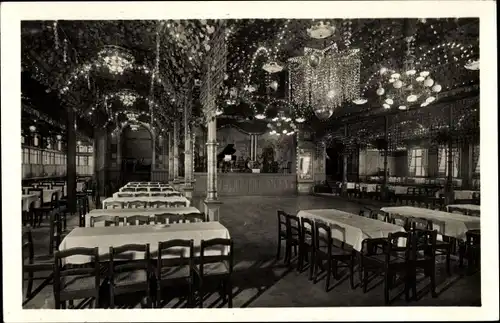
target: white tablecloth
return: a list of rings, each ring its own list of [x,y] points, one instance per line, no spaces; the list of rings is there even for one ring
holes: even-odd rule
[[[468,215],[468,214],[473,213],[477,215],[475,216],[479,216],[480,212],[480,205],[466,204],[455,204],[451,205],[447,205],[446,207],[448,212],[452,212],[455,210],[462,212]]]
[[[146,207],[147,207],[153,202],[184,202],[186,206],[190,206],[190,202],[187,198],[183,197],[115,197],[109,197],[111,198],[107,198],[102,202],[103,204],[103,208],[106,208],[107,203],[117,202],[128,203],[136,201],[146,202]]]
[[[389,233],[405,231],[403,227],[381,221],[368,218],[334,209],[315,209],[311,210],[300,210],[296,216],[309,218],[315,220],[320,220],[329,224],[335,224],[345,229],[345,234],[341,234],[338,230],[332,230],[332,237],[345,242],[353,247],[356,251],[361,251],[362,247],[362,240],[369,238],[380,238],[387,237]]]
[[[396,185],[394,186],[389,186],[389,189],[394,192],[395,195],[402,195],[407,194],[409,186],[402,186]]]
[[[380,210],[392,214],[397,214],[406,217],[415,217],[424,218],[430,220],[438,220],[444,222],[445,228],[440,228],[438,225],[434,224],[434,229],[438,230],[443,235],[456,238],[461,240],[465,239],[465,233],[469,230],[480,229],[480,218],[458,214],[427,209],[407,206],[403,206],[399,207],[385,207]]]
[[[120,196],[118,195],[127,194],[131,194],[135,197],[139,194],[148,194],[149,197],[152,194],[158,193],[165,194],[168,196],[182,196],[184,195],[180,192],[176,191],[164,191],[162,192],[117,192],[113,194],[113,198],[117,198]]]
[[[194,240],[195,250],[195,256],[199,255],[199,247],[202,240],[208,240],[216,238],[230,239],[229,231],[223,225],[218,222],[199,222],[197,223],[184,223],[165,225],[152,225],[96,227],[78,227],[74,229],[64,238],[59,247],[60,251],[65,250],[70,248],[81,247],[91,248],[98,247],[101,261],[106,261],[108,258],[110,246],[119,246],[132,243],[137,244],[150,244],[150,251],[153,257],[157,250],[158,242],[171,240],[175,239]],[[90,261],[88,256],[74,256],[66,258],[66,263],[79,264]],[[228,248],[214,249],[204,253],[207,255],[220,255],[228,252]],[[130,259],[138,259],[144,255],[141,253],[131,253]]]
[[[136,191],[138,188],[145,189],[149,192],[151,188],[160,188],[161,191],[166,191],[173,190],[175,189],[171,186],[169,185],[166,185],[162,186],[125,186],[119,189],[119,192],[122,192],[127,189]]]
[[[23,193],[22,198],[23,211],[29,211],[30,206],[32,202],[35,202],[35,207],[38,207],[40,203],[40,200],[37,194],[24,194]]]
[[[473,198],[473,194],[475,193],[479,193],[479,191],[467,190],[457,190],[455,191],[454,192],[454,196],[455,200],[472,200]]]
[[[376,192],[376,190],[377,184],[360,183],[360,190],[363,191],[363,187],[366,187],[366,192]]]
[[[53,193],[57,193],[58,197],[58,199],[61,199],[62,197],[63,192],[62,191],[60,188],[55,188],[57,189],[43,189],[43,203],[47,203],[51,202],[52,195]]]
[[[94,216],[108,215],[112,216],[127,217],[135,215],[147,216],[151,217],[151,221],[153,221],[154,216],[158,214],[169,213],[178,214],[201,213],[198,209],[194,207],[173,207],[171,208],[148,208],[142,209],[140,208],[136,209],[132,208],[118,209],[94,209],[85,215],[85,224],[88,228],[90,225],[90,218]],[[103,223],[96,223],[96,226],[103,226]]]

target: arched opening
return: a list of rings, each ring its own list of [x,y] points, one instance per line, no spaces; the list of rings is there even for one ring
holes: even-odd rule
[[[153,138],[150,130],[143,126],[131,127],[128,125],[123,128],[121,134],[121,138],[120,142],[121,146],[121,173],[122,177],[125,182],[136,181],[149,181],[150,179],[151,169],[153,161]]]

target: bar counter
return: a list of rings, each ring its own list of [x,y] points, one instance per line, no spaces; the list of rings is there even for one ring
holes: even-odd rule
[[[226,173],[217,173],[217,188],[219,196],[246,196],[250,195],[257,196],[273,196],[294,195],[297,191],[297,178],[295,173],[233,173],[230,172]],[[194,173],[195,180],[193,196],[202,196],[206,195],[207,185],[207,173]]]

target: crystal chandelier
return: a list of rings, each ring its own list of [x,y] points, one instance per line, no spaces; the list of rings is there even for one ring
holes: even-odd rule
[[[310,48],[305,48],[303,56],[289,59],[290,64],[290,75],[292,91],[291,98],[293,104],[311,106],[319,119],[325,120],[332,116],[334,110],[340,106],[345,102],[354,100],[359,98],[360,67],[361,63],[359,55],[359,50],[353,49],[343,51],[339,51],[335,44],[323,50],[318,50]]]
[[[127,107],[128,107],[132,106],[135,102],[137,98],[136,94],[130,91],[125,91],[125,90],[118,93],[117,92],[117,96],[123,104],[124,105]]]
[[[137,114],[132,112],[127,113],[126,115],[128,119],[129,120],[134,122],[137,121]]]
[[[289,136],[293,135],[297,130],[297,127],[290,117],[286,115],[284,111],[279,111],[277,116],[272,119],[270,123],[267,125],[270,130],[269,135],[281,136],[282,135]]]
[[[320,22],[314,25],[307,29],[307,31],[308,35],[312,38],[318,39],[322,39],[327,38],[334,34],[335,30],[335,27],[328,22],[324,23],[325,22],[321,21]]]
[[[283,66],[280,65],[276,62],[270,62],[265,64],[264,64],[262,68],[267,72],[270,73],[277,73],[282,71],[283,70]]]
[[[132,68],[135,61],[135,59],[131,52],[121,47],[113,45],[106,45],[98,54],[98,56],[101,61],[101,64],[105,65],[111,73],[116,75],[121,74],[127,69]]]
[[[406,38],[408,48],[407,51],[407,58],[404,63],[404,72],[400,72],[383,67],[380,72],[386,86],[380,85],[376,92],[383,102],[382,105],[385,109],[389,109],[394,105],[400,110],[406,110],[413,105],[427,106],[437,99],[437,94],[442,90],[442,86],[436,83],[431,76],[429,71],[418,71],[415,69],[414,58],[411,54],[411,44],[413,37]]]

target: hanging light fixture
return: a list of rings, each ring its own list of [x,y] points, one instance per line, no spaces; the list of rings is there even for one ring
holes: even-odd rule
[[[127,69],[131,69],[135,61],[135,59],[131,52],[122,47],[113,45],[106,45],[98,54],[98,58],[101,60],[102,64],[108,68],[109,72],[116,75],[121,74]]]
[[[310,37],[316,39],[322,39],[327,38],[331,36],[335,33],[336,28],[327,21],[325,24],[323,21],[321,21],[307,29],[307,32]]]
[[[284,67],[276,62],[272,61],[272,62],[265,63],[262,68],[267,72],[272,74],[273,73],[277,73],[282,71]]]
[[[36,130],[36,126],[32,125],[29,127],[30,132],[34,133]]]

